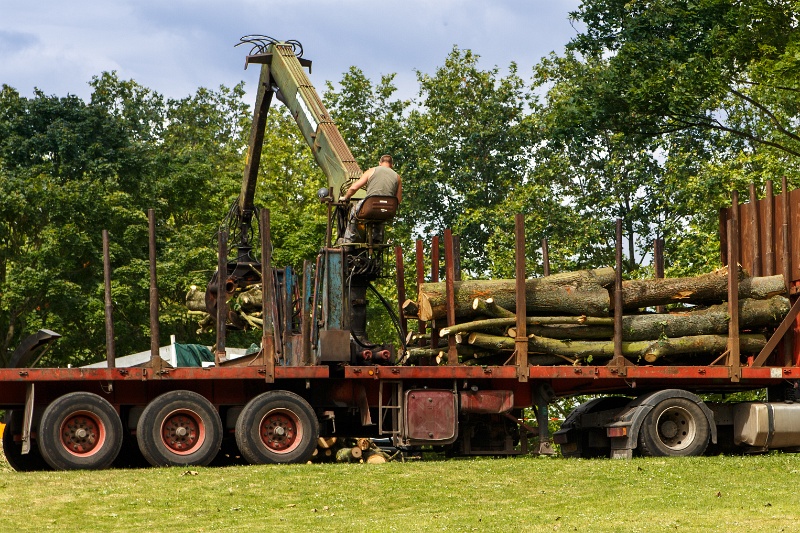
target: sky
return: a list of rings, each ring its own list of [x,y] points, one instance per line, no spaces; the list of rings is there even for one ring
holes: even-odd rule
[[[10,85],[24,96],[31,96],[35,87],[50,95],[72,94],[89,99],[91,78],[105,71],[117,71],[121,79],[133,79],[142,85],[173,99],[189,96],[200,86],[214,89],[222,85],[230,87],[243,80],[248,88],[256,85],[258,68],[243,69],[248,47],[233,47],[243,35],[264,34],[281,40],[296,39],[304,45],[304,57],[313,61],[311,80],[321,93],[327,80],[336,83],[351,66],[357,66],[374,82],[382,75],[394,73],[399,98],[416,97],[416,71],[433,74],[455,45],[481,55],[481,68],[500,67],[502,73],[515,61],[524,80],[538,60],[552,51],[559,52],[576,33],[567,16],[580,5],[579,0],[229,0],[0,0],[0,84]]]

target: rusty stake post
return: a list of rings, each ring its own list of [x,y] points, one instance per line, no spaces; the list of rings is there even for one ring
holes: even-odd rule
[[[781,268],[784,278],[787,294],[790,294],[792,275],[791,248],[790,247],[791,238],[790,233],[790,222],[791,216],[787,177],[783,175],[781,184],[782,188],[782,205],[783,209],[782,218],[782,266]],[[790,366],[793,360],[794,342],[794,337],[790,335],[786,335],[783,340],[784,360],[784,366]]]
[[[549,255],[548,242],[547,237],[541,240],[542,246],[543,273],[544,276],[550,276],[550,268]]]
[[[729,317],[728,360],[732,381],[738,382],[741,374],[740,365],[739,320],[738,298],[739,282],[738,278],[739,244],[738,228],[731,219],[728,223],[728,310]]]
[[[445,279],[447,306],[447,326],[451,327],[455,325],[455,297],[454,293],[455,273],[453,237],[451,229],[446,229],[444,233],[445,257]],[[458,355],[456,345],[455,335],[448,335],[448,365],[458,365]]]
[[[765,196],[766,204],[764,225],[765,229],[765,269],[763,273],[766,276],[771,276],[775,274],[775,231],[774,208],[775,200],[772,180],[766,181],[766,191]]]
[[[439,236],[434,236],[432,240],[431,259],[431,282],[435,283],[439,281],[440,257]],[[439,342],[439,328],[440,324],[438,320],[432,320],[430,342],[430,346],[432,350],[437,350]]]
[[[423,240],[416,240],[415,252],[416,274],[417,291],[419,292],[421,286],[424,282],[424,263]],[[418,320],[418,331],[420,334],[419,346],[424,348],[425,342],[423,336],[426,332],[426,326],[424,320]]]
[[[623,357],[622,350],[622,328],[623,308],[622,285],[622,219],[618,218],[616,222],[616,237],[615,241],[616,261],[614,295],[614,359],[619,361]]]
[[[756,192],[754,183],[750,183],[749,189],[750,197],[750,216],[752,232],[752,269],[751,276],[758,277],[762,276],[761,245],[761,223]]]
[[[155,219],[155,213],[153,209],[148,209],[149,256],[150,284],[149,294],[150,296],[150,317],[151,339],[151,366],[157,376],[163,365],[163,361],[160,356],[159,327],[159,312],[158,308],[159,302],[156,271],[156,242]]]
[[[527,307],[526,296],[526,268],[525,245],[524,215],[519,213],[515,215],[515,278],[516,300],[516,335],[515,342],[517,377],[520,382],[527,382],[529,373],[528,364],[528,343],[526,325],[526,311]]]
[[[109,235],[108,230],[103,229],[102,234],[103,257],[104,271],[105,314],[105,327],[107,355],[107,368],[115,368],[115,345],[113,321],[113,308],[111,290],[111,271],[109,245]]]
[[[217,299],[217,311],[216,315],[217,329],[215,357],[215,364],[219,365],[222,361],[226,359],[226,331],[227,309],[227,292],[226,288],[227,278],[227,250],[228,232],[227,227],[221,227],[219,231],[218,244]]]
[[[274,382],[275,352],[274,327],[272,318],[274,309],[273,278],[271,263],[271,244],[270,211],[266,209],[262,209],[259,214],[259,223],[261,252],[262,300],[262,351],[264,355],[265,373],[265,382],[270,383]]]
[[[401,337],[404,339],[408,329],[407,324],[407,320],[404,315],[402,306],[406,299],[405,284],[405,276],[402,249],[400,246],[395,246],[395,253],[396,279],[398,297],[398,307],[401,333]]]
[[[656,279],[664,279],[664,240],[659,238],[654,240],[654,273]],[[666,306],[660,305],[662,306],[656,306],[656,312],[661,314],[666,313]]]

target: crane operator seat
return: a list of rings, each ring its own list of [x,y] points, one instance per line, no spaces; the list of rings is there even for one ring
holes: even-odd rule
[[[384,244],[384,235],[385,223],[396,216],[398,205],[398,199],[394,196],[371,196],[362,200],[355,205],[346,230],[344,239],[344,243],[366,243],[369,247]]]

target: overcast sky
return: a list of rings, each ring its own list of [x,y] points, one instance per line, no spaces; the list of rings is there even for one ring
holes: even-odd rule
[[[47,94],[89,96],[91,76],[115,69],[123,79],[131,79],[169,97],[185,97],[200,87],[232,86],[244,79],[249,87],[256,83],[258,69],[242,70],[247,49],[232,47],[242,35],[265,34],[280,39],[297,39],[304,45],[305,57],[313,61],[311,80],[321,92],[327,79],[336,83],[352,64],[360,68],[375,82],[381,74],[397,73],[396,83],[403,98],[416,96],[415,70],[432,74],[455,45],[479,53],[483,69],[497,65],[504,71],[511,61],[518,63],[523,79],[529,79],[531,66],[551,51],[559,51],[575,33],[567,14],[578,7],[579,0],[302,0],[228,0],[224,1],[182,0],[0,0],[0,84],[7,84],[29,97],[36,86]]]

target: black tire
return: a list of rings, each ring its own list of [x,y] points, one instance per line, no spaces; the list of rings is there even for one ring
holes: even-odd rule
[[[146,460],[153,466],[206,466],[213,460],[219,451],[223,432],[220,416],[216,408],[202,395],[190,391],[180,390],[165,393],[152,400],[143,411],[137,425],[137,438],[140,451]]]
[[[6,423],[2,437],[2,441],[3,451],[7,462],[14,470],[22,472],[31,471],[50,470],[50,467],[41,455],[36,445],[33,444],[28,454],[22,454],[22,443],[14,441],[14,434],[21,434],[22,420],[22,411],[18,411],[6,410]]]
[[[235,432],[236,442],[243,457],[252,464],[299,463],[309,461],[317,444],[319,433],[319,423],[310,405],[299,395],[286,391],[269,391],[254,398],[246,404],[237,420]]]
[[[74,392],[62,396],[53,401],[45,410],[39,425],[38,434],[39,450],[44,459],[54,470],[71,470],[84,469],[91,470],[108,468],[116,458],[122,445],[123,430],[121,421],[113,406],[106,400],[98,395],[86,392]]]
[[[698,456],[703,454],[708,446],[710,435],[709,422],[699,405],[688,398],[667,398],[658,404],[647,414],[639,431],[639,444],[642,455],[649,456]]]

